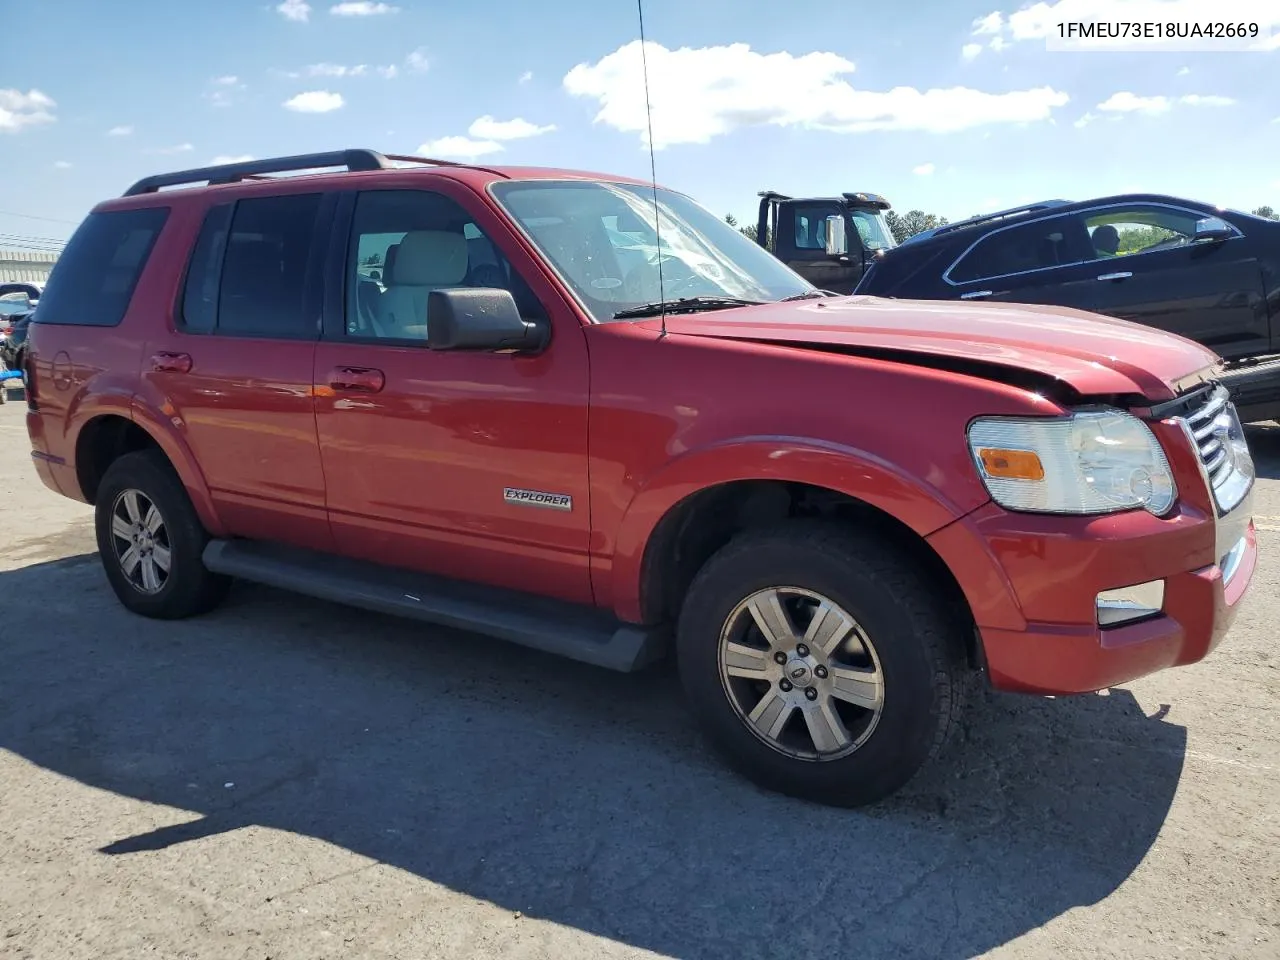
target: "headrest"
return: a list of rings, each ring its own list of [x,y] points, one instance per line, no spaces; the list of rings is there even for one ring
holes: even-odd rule
[[[400,242],[389,283],[395,285],[434,286],[447,286],[459,284],[465,279],[468,267],[468,255],[466,242],[462,234],[442,231],[416,231],[407,233]]]

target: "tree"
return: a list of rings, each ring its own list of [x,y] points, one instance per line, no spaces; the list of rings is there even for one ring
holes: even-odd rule
[[[741,233],[754,242],[758,242],[758,226],[755,224],[751,224],[739,228]],[[773,241],[772,230],[770,229],[767,234],[765,247],[771,252],[773,251]]]
[[[897,243],[902,243],[910,237],[926,230],[930,230],[949,223],[947,218],[932,214],[927,214],[920,210],[916,209],[901,215],[892,210],[886,212],[886,221]]]
[[[730,213],[725,215],[725,221],[729,226],[737,227],[738,223],[737,219],[734,215]]]
[[[1275,220],[1280,220],[1280,214],[1277,214],[1271,206],[1266,205],[1255,208],[1252,212],[1255,216]]]
[[[368,266],[377,266],[381,264],[382,260],[381,254],[375,252],[364,259],[363,265]]]

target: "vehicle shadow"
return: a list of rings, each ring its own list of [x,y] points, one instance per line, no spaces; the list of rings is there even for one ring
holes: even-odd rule
[[[0,748],[93,787],[203,815],[189,823],[113,840],[101,853],[126,858],[255,824],[316,837],[484,901],[674,957],[878,956],[948,958],[970,957],[1024,935],[1074,907],[1096,903],[1118,889],[1150,850],[1175,796],[1186,747],[1185,729],[1144,712],[1128,692],[1057,700],[986,694],[975,706],[948,763],[935,778],[876,808],[847,812],[758,792],[709,755],[690,726],[669,666],[636,676],[617,675],[459,632],[421,627],[247,585],[212,616],[170,625],[141,620],[119,609],[92,555],[0,573],[0,595],[10,598],[0,642]]]
[[[1255,462],[1257,477],[1265,479],[1280,479],[1280,423],[1264,423],[1262,424],[1252,424],[1245,427],[1247,441]]]

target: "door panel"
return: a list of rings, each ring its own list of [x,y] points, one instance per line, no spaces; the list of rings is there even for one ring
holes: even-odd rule
[[[312,377],[322,291],[310,279],[322,264],[324,243],[316,237],[316,223],[327,223],[321,194],[246,200],[213,208],[207,215],[192,256],[182,302],[170,329],[145,346],[142,377],[165,401],[167,416],[182,430],[203,471],[218,513],[233,534],[318,549],[331,549],[312,395]]]
[[[1268,353],[1270,341],[1269,321],[1259,265],[1243,241],[1238,239],[1098,261],[1098,274],[1131,273],[1130,277],[1098,281],[1097,311],[1175,333],[1201,343],[1228,359]]]
[[[404,235],[468,230],[466,273],[448,285],[504,286],[524,255],[501,221],[465,189],[445,187],[435,191],[379,191],[345,199],[341,222],[351,224],[351,243],[334,246],[326,311],[326,338],[317,348],[314,367],[318,431],[327,485],[327,506],[336,544],[347,555],[462,579],[543,593],[575,602],[590,603],[587,444],[588,358],[580,322],[527,264],[523,275],[542,285],[537,294],[526,284],[516,296],[530,319],[546,302],[552,334],[549,347],[537,356],[430,351],[423,342],[348,334],[348,320],[362,309],[353,293],[357,263],[370,261],[375,253],[361,248],[361,237],[399,245],[394,265],[382,278],[394,304],[417,303],[426,295],[397,280],[450,280],[443,269],[412,257],[464,249],[439,237],[402,239]],[[507,488],[568,497],[551,507]]]
[[[779,209],[779,222],[774,239],[774,247],[777,257],[817,287],[847,294],[852,292],[862,274],[862,248],[859,235],[850,223],[842,206],[833,202],[806,202],[783,202]],[[849,250],[848,254],[835,257],[828,255],[825,248],[825,219],[830,216],[845,217]]]

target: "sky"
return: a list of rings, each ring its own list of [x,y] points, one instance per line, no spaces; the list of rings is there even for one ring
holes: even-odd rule
[[[771,189],[798,196],[866,190],[884,194],[899,211],[919,209],[956,219],[1041,198],[1080,199],[1143,189],[1245,209],[1280,200],[1280,0],[838,0],[644,0],[656,178],[719,213],[753,221],[758,190]],[[0,247],[17,237],[65,239],[95,203],[119,194],[140,176],[240,157],[261,158],[354,146],[498,164],[555,166],[647,177],[650,163],[637,7],[634,0],[488,0],[484,4],[422,0],[0,0],[7,43],[0,65]],[[1056,50],[1053,37],[1059,19],[1181,20],[1258,22],[1259,39],[1203,49]]]

